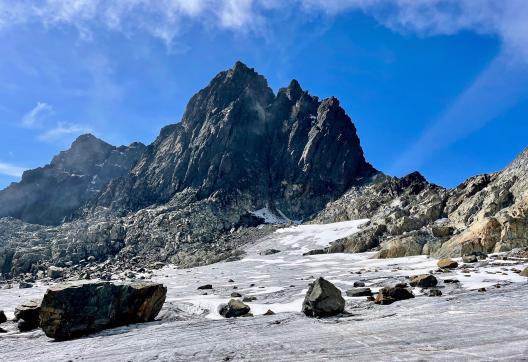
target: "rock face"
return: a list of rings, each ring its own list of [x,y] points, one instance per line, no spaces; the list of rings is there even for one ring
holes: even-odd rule
[[[345,301],[340,290],[331,283],[320,277],[310,284],[310,286],[305,296],[303,303],[302,312],[309,317],[327,317],[336,315],[341,313],[344,311]]]
[[[319,210],[329,201],[338,197],[351,186],[359,184],[378,172],[366,162],[353,124],[335,98],[320,100],[302,90],[297,81],[293,81],[275,95],[269,87],[265,78],[238,61],[232,69],[220,73],[203,89],[191,98],[180,123],[166,127],[126,178],[112,184],[99,199],[99,205],[135,210],[157,203],[167,203],[174,194],[189,188],[196,189],[198,198],[206,198],[221,190],[226,195],[247,194],[255,210],[265,207],[277,208],[292,219],[304,218]]]
[[[22,179],[19,183],[14,183],[0,192],[0,217],[10,216],[33,224],[55,225],[59,224],[87,202],[95,198],[103,187],[112,179],[126,174],[140,157],[143,153],[146,147],[139,143],[134,143],[129,146],[114,147],[102,141],[91,135],[87,134],[76,139],[69,150],[65,151],[54,157],[49,165],[24,172]]]
[[[116,284],[108,282],[92,282],[81,284],[60,284],[49,288],[43,298],[40,311],[40,325],[47,336],[59,340],[70,339],[109,328],[131,324],[152,321],[156,317],[164,303],[166,295],[166,288],[160,284],[146,282],[126,284]]]

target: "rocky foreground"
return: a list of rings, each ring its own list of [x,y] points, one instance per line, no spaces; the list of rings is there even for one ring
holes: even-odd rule
[[[245,255],[240,260],[187,269],[167,266],[152,273],[137,273],[134,278],[147,277],[167,287],[166,301],[156,321],[115,328],[70,341],[53,343],[40,329],[21,333],[10,320],[0,325],[8,331],[0,336],[0,346],[3,360],[130,360],[134,361],[161,360],[298,360],[310,358],[340,360],[424,360],[487,360],[492,359],[521,360],[527,353],[528,330],[524,326],[528,313],[523,301],[528,288],[528,278],[525,269],[528,265],[528,254],[526,250],[490,255],[478,254],[463,258],[438,260],[424,255],[389,259],[373,259],[375,252],[356,254],[314,254],[310,252],[357,233],[367,220],[321,225],[304,225],[281,229],[245,248]],[[26,301],[43,297],[45,290],[60,281],[40,280],[32,289],[0,289],[0,307],[10,319],[14,317],[14,307]],[[321,318],[310,318],[314,312],[323,311]]]

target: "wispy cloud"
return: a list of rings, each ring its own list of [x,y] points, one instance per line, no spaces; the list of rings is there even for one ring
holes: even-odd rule
[[[21,177],[23,172],[25,171],[25,168],[11,164],[7,163],[0,162],[0,174],[6,175],[14,177]]]
[[[50,142],[62,139],[65,136],[75,135],[79,135],[85,133],[90,133],[93,131],[89,128],[81,125],[64,122],[59,122],[58,124],[42,133],[37,136],[38,140]]]
[[[41,127],[46,118],[48,118],[53,112],[53,108],[48,104],[44,102],[38,102],[33,109],[32,109],[22,117],[22,125],[27,128],[36,128]]]

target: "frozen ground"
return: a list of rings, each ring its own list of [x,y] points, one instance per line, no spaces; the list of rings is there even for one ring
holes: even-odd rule
[[[23,334],[12,332],[0,336],[0,361],[20,361],[115,360],[119,361],[188,360],[333,360],[528,360],[528,308],[526,302],[527,280],[510,270],[525,267],[523,263],[500,261],[493,263],[484,260],[476,266],[436,275],[439,279],[455,278],[461,281],[459,285],[440,283],[443,297],[425,297],[415,288],[417,298],[384,306],[376,305],[361,298],[346,298],[350,316],[320,320],[304,317],[299,311],[308,282],[322,275],[344,291],[356,281],[363,281],[375,291],[381,287],[403,281],[409,276],[436,270],[436,260],[423,256],[381,260],[371,259],[372,253],[301,256],[303,252],[323,247],[332,241],[354,233],[363,220],[323,225],[304,225],[281,229],[247,249],[247,255],[240,261],[221,263],[187,270],[167,267],[157,272],[154,279],[168,286],[167,300],[158,322],[119,328],[69,342],[53,342],[39,331]],[[235,291],[245,296],[254,296],[258,299],[249,304],[255,317],[226,320],[217,314],[217,305],[229,301],[231,293]],[[46,287],[40,286],[30,289],[0,290],[0,306],[10,317],[15,306],[26,300],[41,297]],[[262,256],[259,252],[271,248],[281,250],[277,254]],[[196,288],[204,284],[213,284],[213,290],[201,291]],[[278,314],[272,316],[262,316],[269,308]],[[476,292],[479,287],[485,287],[487,292]]]

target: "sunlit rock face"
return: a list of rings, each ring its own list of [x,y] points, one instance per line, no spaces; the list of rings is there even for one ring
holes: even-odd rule
[[[24,172],[22,179],[19,183],[14,183],[0,192],[0,217],[10,216],[34,224],[57,225],[90,200],[92,200],[111,179],[127,174],[135,163],[145,150],[145,146],[140,143],[134,143],[129,146],[114,147],[88,133],[76,139],[69,150],[62,152],[53,158],[49,165]]]

